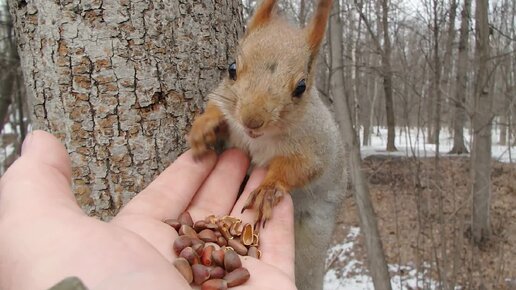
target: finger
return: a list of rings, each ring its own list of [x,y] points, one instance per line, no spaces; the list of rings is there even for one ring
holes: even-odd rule
[[[246,203],[252,191],[258,187],[261,183],[265,176],[267,172],[265,168],[255,168],[251,174],[242,194],[236,202],[232,210],[231,215],[233,216],[237,216],[242,219],[243,222],[253,224],[258,214],[256,210],[252,208],[248,209],[241,213],[242,209]]]
[[[290,279],[294,280],[294,263],[295,259],[294,250],[295,246],[294,237],[294,212],[292,199],[290,194],[286,194],[282,200],[274,207],[272,217],[267,223],[266,227],[260,230],[260,248],[262,252],[262,256],[261,261],[283,270]],[[257,168],[252,173],[242,195],[236,203],[232,211],[231,215],[241,218],[244,223],[254,223],[257,213],[255,209],[247,210],[242,214],[240,212],[251,192],[259,186],[266,174],[266,169],[262,168]]]
[[[228,150],[220,156],[219,160],[211,172],[206,172],[205,176],[209,175],[206,179],[202,178],[198,185],[191,188],[182,189],[181,192],[189,190],[198,191],[195,198],[191,203],[189,211],[195,220],[203,218],[207,216],[204,212],[227,214],[234,203],[241,182],[245,175],[246,169],[249,163],[247,157],[241,152],[237,150]],[[176,202],[169,200],[175,197],[160,198],[154,202],[146,200],[145,203],[156,203],[156,205],[150,208],[150,213],[140,211],[129,207],[134,201],[139,206],[142,197],[147,191],[136,197],[140,200],[133,200],[112,222],[132,231],[140,235],[156,248],[167,260],[172,261],[175,257],[174,253],[170,249],[177,235],[168,225],[160,221],[166,218],[176,218],[180,213],[184,211],[186,206],[178,208],[169,207],[180,203],[188,205],[194,193],[188,194],[188,201],[182,202]],[[177,178],[182,181],[192,178],[192,174],[187,174],[180,177],[171,174],[169,179],[164,182],[170,182],[170,178]],[[153,216],[157,211],[162,211],[170,216],[159,215],[154,218],[142,218],[140,214],[145,214],[146,216]],[[227,193],[222,199],[220,196],[221,192]],[[178,158],[179,166],[184,163]],[[133,214],[140,212],[139,216]],[[158,192],[166,192],[163,189]],[[204,182],[201,188],[202,179]],[[148,191],[152,188],[149,185]],[[225,202],[220,202],[223,198]]]
[[[239,189],[244,178],[249,164],[249,160],[243,152],[236,149],[232,149],[224,152],[219,159],[217,164],[196,195],[188,209],[194,220],[200,220],[211,214],[218,216],[228,214],[234,205]]]
[[[23,213],[28,214],[34,214],[41,213],[42,211],[51,213],[63,208],[71,209],[82,213],[71,190],[71,163],[66,150],[59,140],[49,133],[41,131],[36,131],[27,136],[22,148],[22,155],[9,169],[0,181],[0,210],[2,211],[23,209]]]
[[[290,194],[286,194],[282,200],[274,207],[272,218],[267,223],[265,228],[260,230],[260,248],[263,254],[261,260],[266,263],[283,270],[292,280],[294,280],[295,274],[294,268],[295,258],[294,224],[293,203]]]
[[[199,189],[212,170],[216,162],[217,158],[214,153],[210,153],[205,156],[199,161],[194,160],[191,149],[176,159],[176,161],[160,174],[158,178],[153,182],[122,209],[118,216],[129,215],[143,215],[154,219],[161,220],[169,218],[175,218],[186,209],[194,195]]]

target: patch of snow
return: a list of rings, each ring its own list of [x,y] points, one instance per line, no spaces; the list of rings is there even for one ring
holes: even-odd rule
[[[4,147],[0,147],[0,164],[3,166],[0,166],[0,175],[1,177],[4,173],[4,169],[5,170],[3,165],[6,159],[7,159],[13,155],[14,154],[16,154],[16,149],[14,145],[15,144],[8,144],[8,145]]]
[[[360,232],[360,228],[358,227],[351,227],[347,236],[346,240],[349,242],[345,242],[341,244],[338,244],[329,249],[327,255],[327,264],[336,259],[340,261],[342,261],[346,258],[346,254],[350,253],[350,255],[354,255],[350,252],[354,246],[354,242]]]
[[[326,274],[324,280],[324,285],[323,289],[326,290],[374,290],[374,288],[371,277],[367,275],[355,275],[350,278],[343,277],[339,278],[337,275],[337,271],[331,268]]]
[[[382,155],[397,156],[434,157],[436,152],[436,145],[426,143],[426,130],[419,128],[396,128],[396,138],[395,142],[398,152],[386,152],[387,134],[387,129],[380,127],[374,127],[371,136],[371,145],[361,147],[362,157],[381,154]],[[494,128],[492,132],[492,155],[493,159],[502,162],[509,162],[511,163],[516,161],[516,146],[499,145],[498,142],[500,138],[500,129]],[[454,156],[447,154],[453,146],[453,132],[447,128],[443,128],[440,133],[439,142],[439,153],[443,155]],[[469,152],[471,149],[471,132],[465,128],[464,133],[465,144]]]
[[[10,122],[6,122],[4,126],[2,132],[4,134],[12,134],[16,133],[15,127],[14,129],[12,125]]]
[[[355,259],[352,251],[356,240],[361,230],[357,227],[351,227],[345,241],[332,247],[328,250],[327,263],[336,260],[347,263],[341,268],[331,268],[325,273],[323,290],[374,290],[374,286],[371,278],[368,273],[367,268],[362,262]],[[424,263],[422,268],[418,271],[414,265],[403,265],[389,264],[388,266],[391,277],[391,285],[393,290],[416,289],[439,289],[439,284],[425,276],[426,271],[431,268],[429,263]],[[399,272],[406,273],[402,276],[396,273]]]

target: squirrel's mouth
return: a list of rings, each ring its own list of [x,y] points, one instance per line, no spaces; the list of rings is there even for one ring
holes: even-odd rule
[[[254,139],[255,138],[257,138],[263,135],[263,133],[258,133],[251,130],[245,130],[246,134],[250,137]]]

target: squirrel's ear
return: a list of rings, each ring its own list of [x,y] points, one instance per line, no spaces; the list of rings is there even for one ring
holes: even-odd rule
[[[278,0],[263,0],[251,19],[248,24],[246,33],[248,34],[250,32],[262,26],[269,21],[272,15],[273,9],[274,8],[277,1]]]
[[[333,0],[319,0],[319,2],[315,12],[309,25],[305,28],[307,33],[307,40],[311,54],[311,58],[310,62],[312,62],[316,59],[319,48],[324,37],[327,24],[330,13],[332,8],[332,4]],[[336,0],[334,1],[340,1]]]

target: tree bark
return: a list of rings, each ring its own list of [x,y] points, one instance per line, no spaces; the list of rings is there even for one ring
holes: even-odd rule
[[[388,129],[387,146],[386,150],[390,152],[397,151],[395,144],[395,118],[394,113],[393,90],[393,80],[392,82],[393,75],[391,61],[392,50],[389,32],[388,17],[388,8],[389,10],[388,0],[381,0],[382,14],[383,38],[384,47],[383,45],[382,62],[383,84],[384,88],[387,124]]]
[[[456,37],[456,20],[457,12],[458,0],[450,0],[448,24],[446,46],[444,55],[442,63],[445,64],[441,66],[442,78],[444,90],[450,94],[452,85],[453,82],[451,80],[454,67],[454,62],[452,61],[453,49],[454,44]],[[448,94],[448,99],[450,97]]]
[[[9,3],[16,31],[27,93],[32,104],[35,127],[51,132],[64,142],[72,160],[74,191],[79,202],[87,213],[108,219],[187,148],[184,137],[195,114],[201,111],[206,94],[218,83],[228,64],[242,29],[241,0],[220,1],[212,0],[193,1],[133,0],[65,0],[61,1],[43,0],[34,1],[14,0]]]
[[[365,82],[365,90],[368,101],[368,107],[363,109],[364,115],[364,123],[363,138],[362,145],[365,146],[371,145],[371,136],[373,129],[376,102],[378,94],[378,90],[377,85],[378,84],[376,75],[374,71],[369,72],[369,81]],[[363,53],[367,53],[365,57],[367,65],[368,63],[370,67],[378,67],[378,56],[370,50],[367,50]],[[365,43],[369,43],[373,42],[373,38],[370,32],[365,35]],[[376,28],[379,35],[381,30],[381,26],[378,20],[377,22]],[[371,3],[369,2],[366,7],[367,11],[371,11]],[[363,20],[362,16],[360,19]]]
[[[432,0],[433,20],[432,34],[433,38],[433,55],[432,59],[433,63],[433,69],[432,88],[433,102],[431,108],[433,118],[430,120],[429,143],[436,145],[436,157],[439,153],[439,142],[441,122],[441,101],[442,97],[441,84],[441,60],[439,54],[440,50],[439,39],[440,35],[439,14],[439,0]]]
[[[469,22],[471,11],[471,0],[464,0],[464,5],[461,14],[461,19],[460,36],[458,50],[457,70],[455,91],[454,104],[454,117],[453,121],[454,131],[454,140],[452,150],[448,153],[453,154],[463,154],[468,153],[464,140],[464,128],[466,120],[465,109],[466,103],[467,81],[467,72],[468,66],[467,62],[468,56]]]
[[[343,37],[339,1],[334,1],[332,15],[330,19],[330,38],[331,60],[331,89],[337,113],[337,118],[344,141],[345,147],[349,149],[349,166],[355,191],[355,197],[358,209],[361,224],[361,228],[365,238],[369,268],[373,281],[374,286],[376,290],[391,290],[390,278],[388,270],[374,210],[371,200],[367,182],[361,170],[360,145],[355,130],[353,129],[351,111],[346,100],[344,84],[344,74],[342,66]]]
[[[490,80],[491,68],[489,64],[490,49],[489,44],[488,0],[476,0],[475,24],[476,38],[476,62],[477,66],[475,92],[475,113],[473,119],[473,131],[472,174],[472,199],[473,203],[472,222],[472,233],[473,241],[479,246],[483,246],[489,239],[491,234],[490,215],[491,180],[490,176],[491,172],[491,147],[492,109],[493,102],[490,93]]]
[[[507,125],[509,120],[510,120],[508,112],[503,112],[501,116],[500,117],[500,122],[499,126],[500,130],[500,135],[498,144],[504,146],[508,144],[507,140],[508,134],[507,134],[509,126]]]

